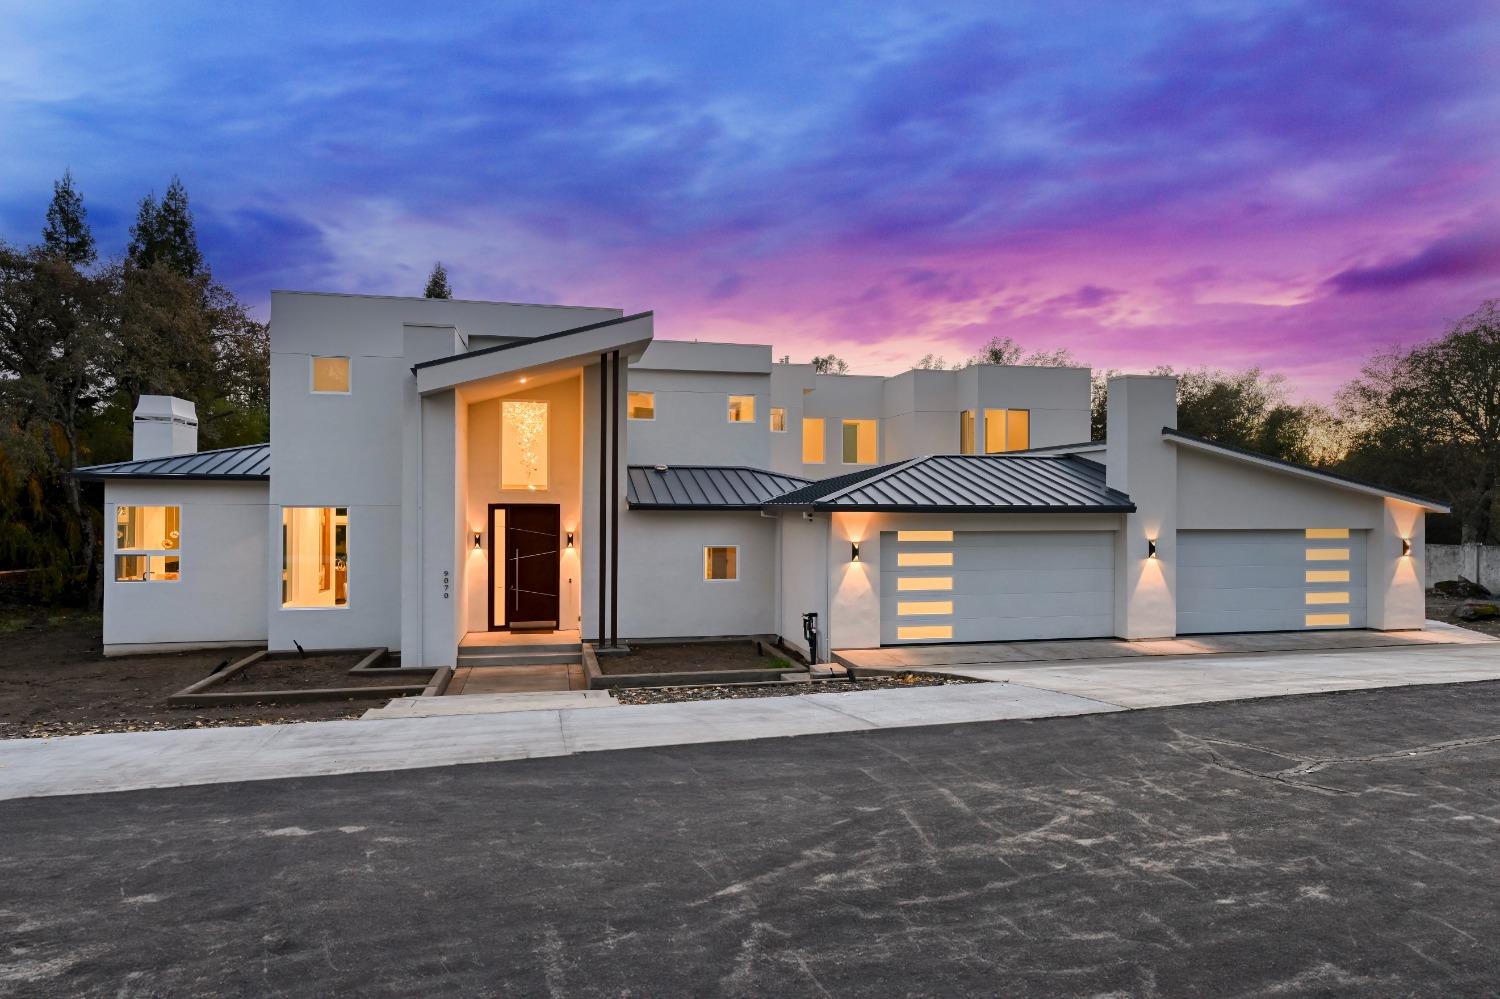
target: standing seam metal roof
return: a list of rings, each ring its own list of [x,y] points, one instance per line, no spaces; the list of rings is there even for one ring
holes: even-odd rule
[[[76,477],[86,480],[141,478],[244,480],[267,480],[270,472],[270,445],[266,443],[156,458],[133,460],[85,467],[75,470]]]
[[[808,484],[809,479],[740,466],[647,466],[633,465],[627,467],[627,502],[632,509],[720,510],[761,509],[769,499]]]

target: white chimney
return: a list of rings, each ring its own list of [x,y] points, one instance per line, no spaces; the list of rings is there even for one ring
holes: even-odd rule
[[[197,421],[195,403],[173,397],[157,395],[142,395],[133,413],[133,458],[137,460],[195,453],[197,449]]]

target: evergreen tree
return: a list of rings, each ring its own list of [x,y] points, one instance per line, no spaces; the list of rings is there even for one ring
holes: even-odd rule
[[[46,251],[57,255],[75,266],[87,266],[96,259],[95,241],[87,221],[85,208],[81,196],[74,186],[70,170],[65,170],[63,177],[54,183],[54,194],[47,212],[47,223],[43,231],[43,241]]]
[[[147,194],[139,204],[136,219],[130,229],[130,241],[126,250],[127,262],[138,268],[147,269],[160,257],[162,241],[158,226],[158,206],[153,194]]]
[[[138,268],[144,269],[159,264],[187,279],[208,274],[208,267],[197,244],[196,231],[186,191],[180,179],[174,175],[161,202],[157,203],[152,195],[147,195],[140,203],[136,220],[131,229],[131,241],[127,249],[127,261]]]
[[[424,293],[424,298],[435,299],[452,299],[452,291],[448,281],[447,273],[442,263],[438,261],[434,266],[429,277]]]

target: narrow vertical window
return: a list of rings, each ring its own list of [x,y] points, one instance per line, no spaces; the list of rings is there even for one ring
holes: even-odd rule
[[[877,421],[872,419],[864,420],[846,420],[842,422],[843,441],[842,460],[844,464],[875,464],[878,460],[877,431]]]
[[[120,582],[137,581],[174,581],[180,579],[181,508],[177,506],[119,506],[116,511],[115,532],[115,580]]]
[[[822,464],[825,460],[825,433],[824,420],[820,418],[804,418],[802,422],[802,459],[805,464]]]
[[[630,391],[628,395],[627,415],[630,420],[650,421],[655,419],[654,393],[643,391]]]
[[[959,414],[960,422],[960,454],[975,454],[975,411],[966,409]]]
[[[786,431],[786,412],[784,408],[780,407],[772,407],[770,411],[770,430],[778,433]]]
[[[340,607],[348,605],[348,509],[344,507],[284,507],[282,530],[282,606],[295,608]]]
[[[729,395],[728,400],[728,421],[732,423],[754,423],[756,419],[755,412],[755,397],[751,395]]]
[[[325,357],[313,356],[311,360],[312,393],[346,394],[350,392],[350,359],[346,357],[329,356]]]

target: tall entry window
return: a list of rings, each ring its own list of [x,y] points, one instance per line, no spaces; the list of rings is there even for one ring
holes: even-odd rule
[[[544,401],[502,400],[501,409],[501,489],[545,490],[548,486],[549,404]]]
[[[284,507],[282,530],[282,606],[292,608],[323,607],[340,607],[348,605],[348,509],[344,507]]]
[[[115,581],[179,580],[180,576],[181,515],[179,506],[119,506],[116,513],[115,530]]]
[[[984,414],[985,452],[990,454],[1029,449],[1029,409],[985,409]]]

